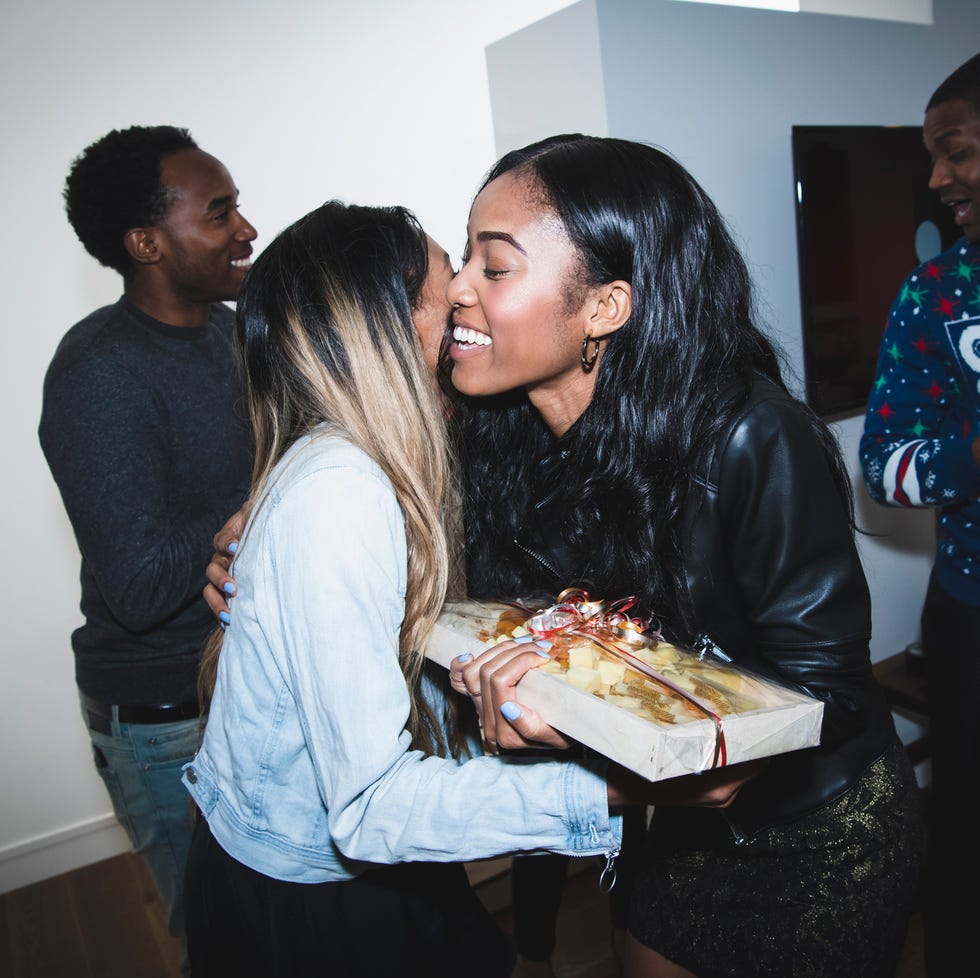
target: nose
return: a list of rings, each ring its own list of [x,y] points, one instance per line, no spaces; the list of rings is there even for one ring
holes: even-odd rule
[[[248,241],[253,241],[257,236],[257,232],[247,219],[238,211],[239,225],[234,235],[241,240]]]
[[[458,273],[451,279],[447,288],[447,297],[452,307],[473,305],[476,298],[474,290],[468,284],[467,267],[465,263]]]
[[[930,190],[938,190],[942,187],[950,182],[951,178],[950,168],[942,159],[934,161],[932,168],[928,186]]]

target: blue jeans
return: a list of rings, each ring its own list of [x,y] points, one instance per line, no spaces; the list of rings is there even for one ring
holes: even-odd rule
[[[196,718],[164,724],[141,724],[119,723],[117,707],[112,707],[111,736],[90,728],[95,766],[108,791],[116,817],[128,835],[134,850],[146,860],[168,914],[171,933],[181,941],[181,970],[186,973],[186,949],[183,896],[183,881],[193,824],[191,799],[180,780],[182,766],[194,758],[200,739],[200,720]]]

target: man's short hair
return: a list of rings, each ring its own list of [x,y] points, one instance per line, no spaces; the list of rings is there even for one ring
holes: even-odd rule
[[[120,272],[126,278],[132,264],[123,243],[124,234],[132,228],[154,226],[161,220],[169,203],[167,189],[160,183],[161,160],[178,151],[199,148],[187,130],[170,126],[134,126],[126,129],[112,131],[87,147],[72,163],[63,192],[68,219],[79,239],[88,252],[102,264]]]
[[[934,92],[926,107],[926,112],[938,105],[955,100],[965,100],[971,103],[976,113],[980,116],[980,52],[972,57],[949,75]]]

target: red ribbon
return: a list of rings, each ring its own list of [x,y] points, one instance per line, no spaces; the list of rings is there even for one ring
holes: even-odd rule
[[[557,603],[548,608],[532,613],[525,625],[532,634],[549,640],[562,635],[573,635],[587,638],[630,667],[680,696],[713,722],[716,734],[715,749],[711,767],[726,766],[727,754],[722,718],[702,702],[627,650],[620,647],[619,642],[636,645],[658,644],[661,636],[658,630],[650,631],[650,619],[630,618],[626,613],[637,604],[637,598],[632,596],[611,602],[591,600],[587,591],[579,588],[569,588],[558,594]]]

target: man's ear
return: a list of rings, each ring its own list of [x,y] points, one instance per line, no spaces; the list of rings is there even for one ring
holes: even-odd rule
[[[593,295],[588,334],[592,337],[598,339],[611,335],[624,325],[630,318],[632,311],[632,289],[630,284],[622,279],[603,284],[596,289]]]
[[[160,243],[158,239],[159,229],[155,227],[148,227],[144,228],[133,228],[126,232],[123,239],[124,247],[135,263],[143,265],[148,265],[158,263],[161,257]]]

